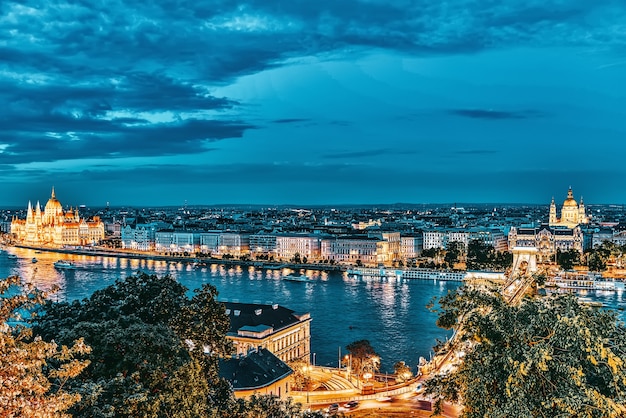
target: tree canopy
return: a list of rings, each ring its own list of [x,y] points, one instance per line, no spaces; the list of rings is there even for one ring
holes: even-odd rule
[[[48,417],[63,417],[70,416],[65,412],[80,399],[80,395],[66,390],[66,384],[80,373],[90,362],[75,357],[89,353],[90,349],[80,338],[75,341],[69,341],[71,345],[61,346],[54,342],[46,342],[34,334],[26,323],[31,315],[35,315],[38,305],[44,303],[45,294],[26,284],[22,286],[18,277],[14,276],[0,280],[0,416],[7,417],[33,416]]]
[[[466,263],[468,270],[482,270],[487,269],[500,270],[504,270],[512,264],[512,254],[508,252],[498,252],[490,245],[484,243],[479,240],[471,240],[468,244]]]
[[[366,372],[374,373],[378,371],[380,366],[380,356],[375,351],[368,340],[360,340],[351,343],[345,347],[349,353],[349,365],[354,375],[361,377]]]
[[[466,352],[464,358],[457,370],[445,375],[438,375],[427,381],[427,392],[440,397],[439,407],[442,399],[455,402],[462,400],[464,407],[462,417],[621,417],[626,411],[623,405],[626,398],[626,330],[614,312],[582,306],[574,295],[564,295],[524,300],[519,306],[508,305],[498,293],[463,287],[442,298],[438,326],[458,329],[456,346]]]
[[[65,343],[81,337],[92,347],[92,352],[86,357],[92,363],[68,388],[71,392],[84,395],[71,411],[77,416],[102,417],[114,416],[143,417],[170,416],[174,417],[215,416],[232,405],[233,399],[229,384],[218,377],[217,354],[227,354],[231,348],[225,337],[229,324],[223,305],[214,300],[217,293],[214,287],[204,284],[191,299],[186,294],[187,289],[172,278],[141,273],[116,282],[112,285],[93,293],[89,298],[79,301],[45,304],[43,314],[35,323],[34,330],[45,339]],[[215,355],[205,355],[205,348]]]

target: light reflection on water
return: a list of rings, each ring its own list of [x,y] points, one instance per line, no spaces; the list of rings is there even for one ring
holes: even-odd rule
[[[436,339],[443,340],[451,334],[435,326],[436,315],[425,307],[433,297],[438,297],[457,287],[459,283],[412,280],[369,278],[357,278],[338,272],[301,271],[315,280],[312,284],[280,280],[283,275],[295,273],[291,269],[271,270],[252,267],[228,266],[214,264],[196,269],[189,263],[104,257],[69,255],[21,249],[8,249],[19,259],[8,259],[5,252],[0,252],[0,276],[18,275],[45,291],[57,284],[61,290],[52,297],[57,300],[70,300],[86,298],[94,291],[140,270],[152,274],[173,276],[190,290],[209,282],[219,290],[219,300],[262,303],[278,303],[296,311],[311,313],[312,351],[316,353],[317,364],[337,366],[339,350],[345,355],[345,346],[354,341],[367,338],[382,357],[382,371],[392,371],[394,362],[402,360],[415,368],[420,356],[427,358]],[[625,307],[621,292],[605,292],[599,295],[586,295],[592,299],[596,298],[612,308]],[[58,259],[71,260],[77,266],[77,270],[56,270],[52,264]],[[30,260],[37,257],[37,264]]]

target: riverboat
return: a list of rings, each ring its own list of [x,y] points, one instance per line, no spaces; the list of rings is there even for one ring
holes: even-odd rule
[[[18,257],[17,255],[13,254],[9,254],[8,253],[7,258],[12,259],[17,259]]]
[[[71,262],[60,260],[57,261],[53,263],[55,268],[62,269],[74,269],[77,267]]]
[[[553,287],[561,289],[576,290],[590,290],[613,291],[617,290],[618,286],[616,281],[603,278],[600,274],[594,273],[566,272],[560,272],[554,277],[547,280],[546,283],[546,287]]]
[[[449,281],[463,281],[467,273],[464,271],[454,271],[427,269],[420,268],[404,269],[391,269],[382,267],[378,268],[364,268],[351,268],[347,270],[347,274],[357,276],[406,279],[436,280]]]
[[[287,276],[282,276],[283,281],[284,280],[296,282],[313,282],[314,280],[307,276],[303,275],[298,276],[294,275],[285,275]]]

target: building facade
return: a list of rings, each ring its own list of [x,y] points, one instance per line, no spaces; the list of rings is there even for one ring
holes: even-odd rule
[[[13,218],[11,224],[11,233],[16,241],[25,245],[42,246],[88,245],[95,245],[104,239],[105,233],[104,224],[99,217],[94,217],[91,221],[80,217],[77,209],[64,211],[60,202],[56,198],[54,189],[42,212],[38,201],[34,209],[29,200],[26,219]]]
[[[552,228],[547,225],[543,225],[538,228],[518,228],[512,227],[509,233],[509,248],[520,247],[534,247],[538,249],[537,257],[539,263],[551,263],[556,261],[555,258],[557,251],[566,252],[564,251],[574,250],[579,251],[582,255],[584,238],[583,233],[580,227],[571,228]]]
[[[569,228],[573,228],[581,224],[585,224],[589,222],[589,218],[586,214],[585,207],[581,196],[580,206],[574,198],[571,186],[568,191],[567,198],[565,199],[561,209],[560,218],[557,215],[557,208],[553,197],[550,205],[549,216],[549,226],[553,227],[557,227],[561,226]]]
[[[285,362],[300,360],[309,363],[310,359],[310,324],[311,318],[309,313],[297,313],[287,308],[277,305],[239,303],[235,302],[223,302],[226,309],[226,313],[230,320],[230,328],[226,337],[233,341],[235,349],[237,355],[245,355],[251,350],[257,348],[264,348],[270,351],[280,359]]]

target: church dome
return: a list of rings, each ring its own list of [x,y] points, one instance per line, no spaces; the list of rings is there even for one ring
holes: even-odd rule
[[[578,207],[578,205],[576,201],[573,197],[573,193],[571,187],[568,191],[568,195],[566,200],[564,201],[563,206],[564,207]]]

